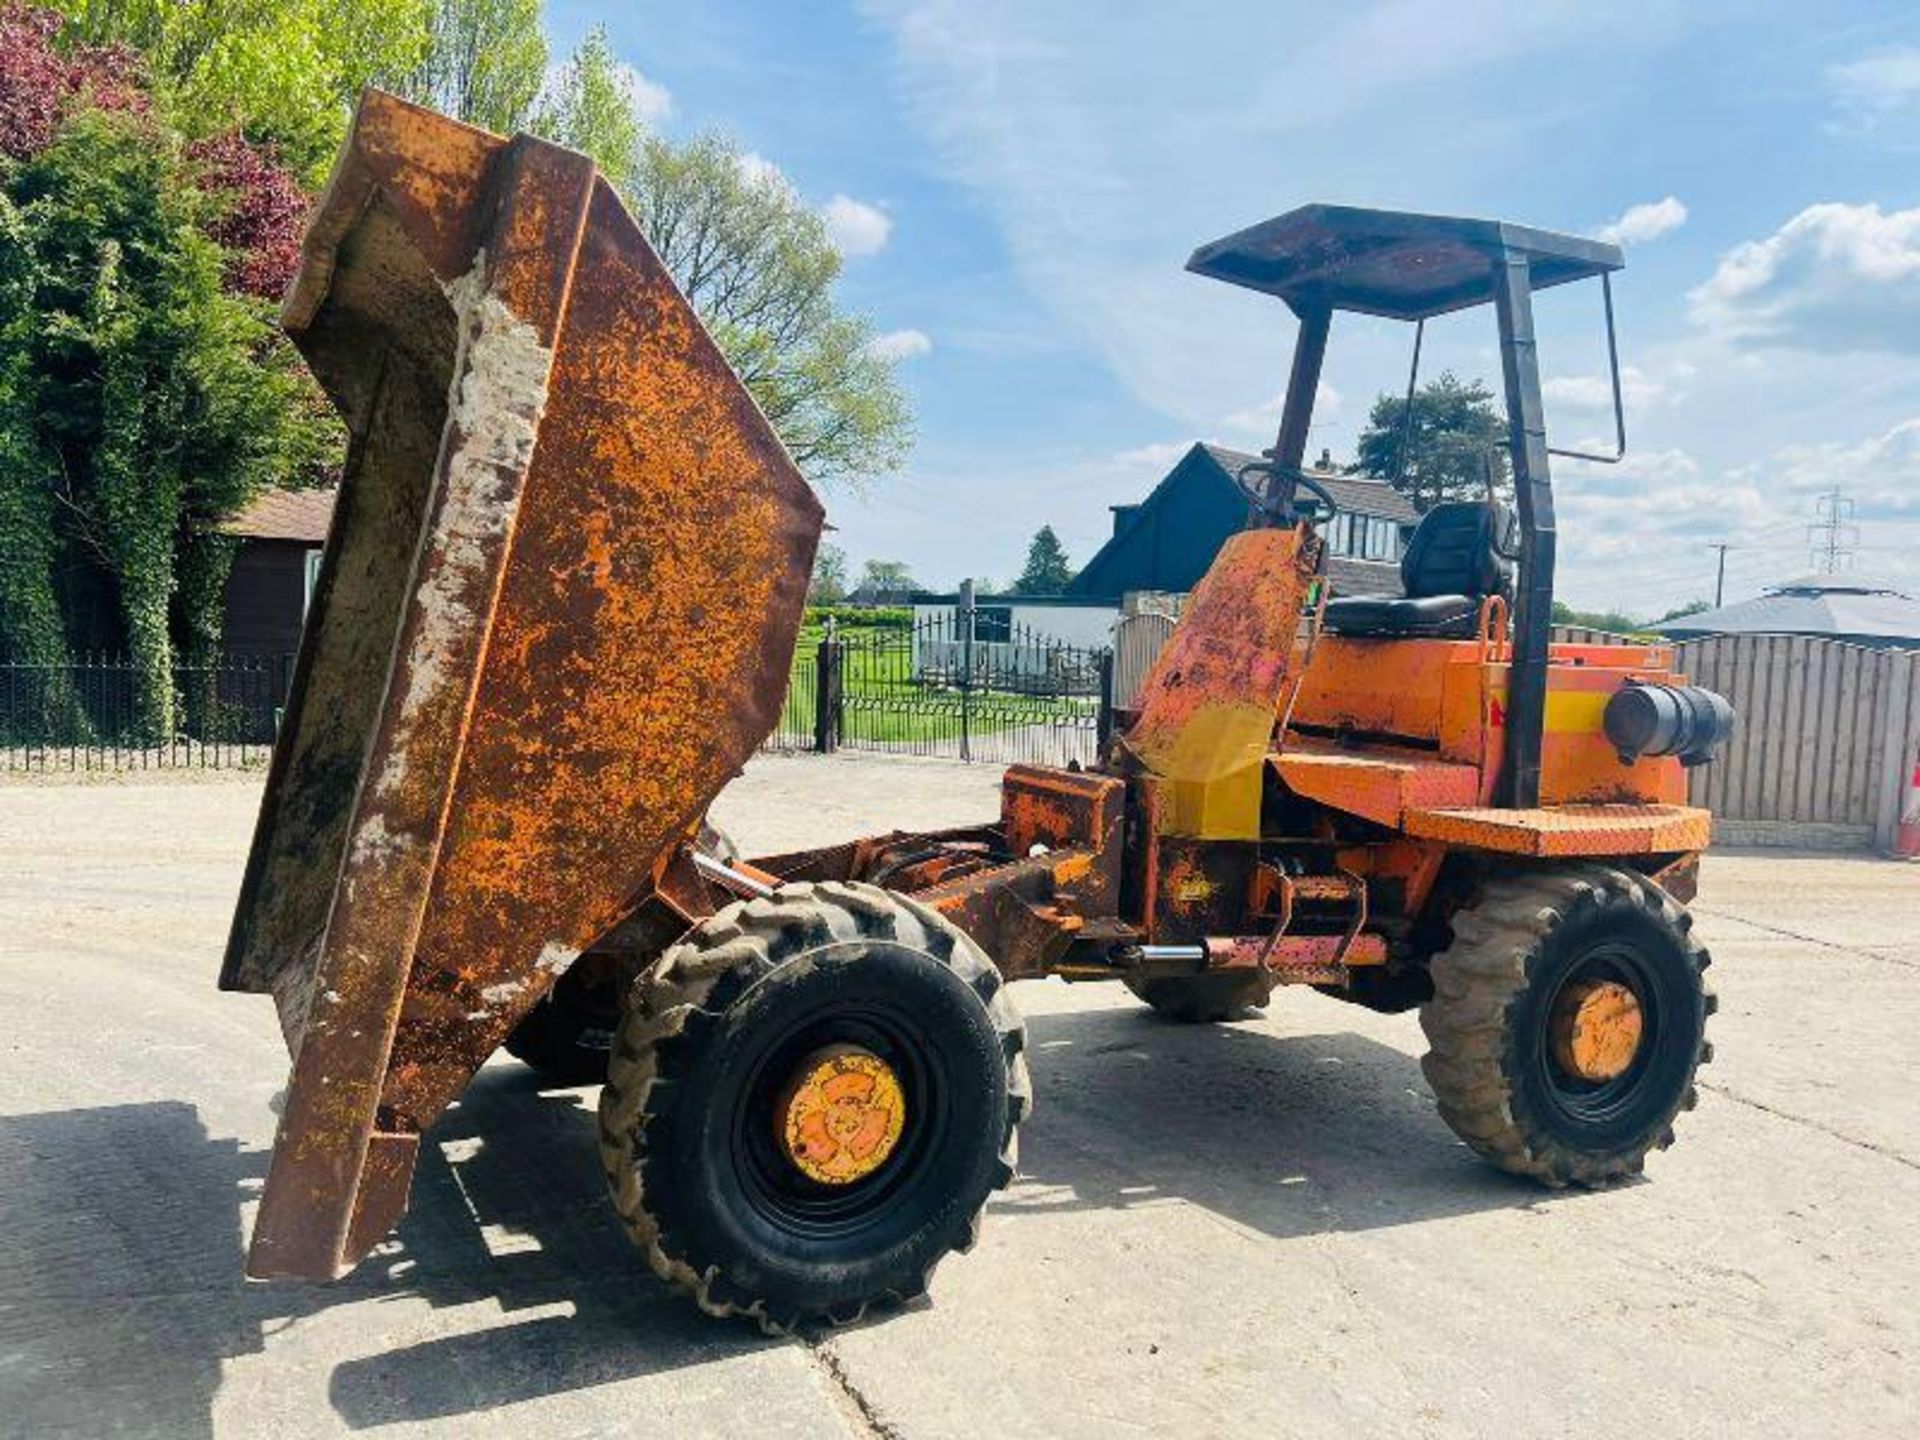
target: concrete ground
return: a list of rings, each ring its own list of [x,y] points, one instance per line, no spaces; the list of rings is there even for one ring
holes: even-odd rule
[[[1710,856],[1698,908],[1723,1002],[1701,1104],[1643,1182],[1613,1192],[1548,1194],[1483,1168],[1442,1127],[1417,1067],[1418,1024],[1284,991],[1263,1020],[1198,1030],[1162,1024],[1111,988],[1022,984],[1039,1095],[1015,1188],[993,1206],[980,1247],[941,1269],[930,1305],[807,1345],[705,1318],[654,1281],[613,1225],[594,1162],[588,1092],[545,1091],[517,1063],[494,1061],[429,1141],[399,1239],[335,1287],[257,1287],[239,1275],[286,1064],[268,1002],[211,988],[258,794],[258,779],[0,785],[0,1434],[305,1436],[386,1426],[397,1433],[876,1436],[1266,1435],[1912,1436],[1920,1409],[1920,1124],[1912,1056],[1920,1019],[1920,869],[1866,859]],[[935,761],[764,758],[725,796],[721,818],[751,849],[991,813],[994,774]]]

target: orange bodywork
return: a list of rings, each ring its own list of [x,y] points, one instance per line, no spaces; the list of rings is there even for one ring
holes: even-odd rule
[[[1464,848],[1531,857],[1591,857],[1659,854],[1703,850],[1711,838],[1710,812],[1681,804],[1578,804],[1528,809],[1477,808],[1413,811],[1405,818],[1408,835]]]
[[[1440,835],[1414,828],[1410,816],[1485,809],[1493,800],[1504,748],[1507,658],[1501,646],[1484,640],[1379,640],[1325,635],[1307,663],[1290,730],[1274,763],[1283,783],[1305,798],[1415,834]],[[1601,722],[1608,699],[1629,680],[1681,683],[1665,647],[1554,645],[1551,654],[1542,749],[1542,813],[1569,806],[1653,806],[1685,811],[1686,773],[1675,757],[1647,757],[1625,765],[1605,737]],[[1578,853],[1637,853],[1663,848],[1676,832],[1665,824],[1627,830],[1595,822],[1593,844],[1623,846]],[[1515,827],[1477,828],[1463,822],[1448,829],[1450,842],[1513,852]],[[1580,829],[1597,810],[1566,812],[1556,834]]]

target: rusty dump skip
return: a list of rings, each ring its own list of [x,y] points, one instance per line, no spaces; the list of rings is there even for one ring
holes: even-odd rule
[[[403,1213],[419,1137],[571,958],[616,922],[775,722],[822,517],[818,502],[605,180],[585,158],[526,136],[507,141],[370,91],[310,229],[282,319],[350,426],[351,451],[224,963],[222,987],[273,994],[294,1065],[248,1266],[258,1276],[332,1277],[353,1266]]]

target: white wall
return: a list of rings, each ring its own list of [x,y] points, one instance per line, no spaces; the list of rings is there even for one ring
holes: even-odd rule
[[[1017,597],[999,601],[990,598],[979,602],[980,608],[1008,608],[1011,612],[1010,619],[1014,629],[1030,629],[1040,637],[1079,647],[1104,647],[1111,644],[1113,627],[1120,613],[1114,605],[1059,605],[1021,604]],[[951,602],[937,603],[916,602],[914,609],[916,623],[937,618],[948,624],[954,623],[957,605]]]

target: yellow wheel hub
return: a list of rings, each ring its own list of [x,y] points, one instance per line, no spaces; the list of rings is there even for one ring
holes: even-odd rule
[[[801,1063],[783,1096],[776,1115],[777,1136],[785,1156],[810,1179],[825,1185],[847,1185],[872,1174],[884,1164],[902,1137],[906,1115],[905,1097],[897,1076],[884,1061],[857,1046],[839,1045],[816,1051]]]
[[[1565,988],[1555,1002],[1551,1025],[1552,1057],[1563,1072],[1588,1082],[1603,1083],[1619,1077],[1629,1068],[1638,1051],[1643,1033],[1643,1015],[1637,998],[1626,985],[1609,981],[1576,981]]]

